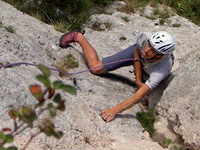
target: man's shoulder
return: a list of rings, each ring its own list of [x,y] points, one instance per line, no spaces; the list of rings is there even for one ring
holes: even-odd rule
[[[141,51],[143,50],[149,38],[152,34],[151,32],[141,32],[143,33],[139,33],[136,37],[136,42],[138,46]]]
[[[142,32],[138,34],[136,38],[139,38],[140,40],[147,39],[153,34],[150,32]]]

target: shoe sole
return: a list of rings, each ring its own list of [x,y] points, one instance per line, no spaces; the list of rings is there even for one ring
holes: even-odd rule
[[[81,31],[80,29],[75,29],[71,31],[62,35],[59,41],[59,47],[64,48],[73,47],[69,44],[65,46],[62,45],[62,41],[65,36],[71,34],[73,32],[78,32],[84,35],[85,31],[86,30]]]

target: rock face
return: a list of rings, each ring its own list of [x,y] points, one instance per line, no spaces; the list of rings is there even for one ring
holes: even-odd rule
[[[175,28],[170,23],[163,26],[157,25],[156,21],[149,20],[138,13],[130,15],[118,12],[108,15],[93,15],[85,27],[86,32],[85,36],[92,44],[101,58],[115,53],[131,45],[135,42],[135,36],[139,33],[145,31],[149,31],[153,32],[161,30],[165,30],[173,34],[177,42],[177,47],[174,53],[176,58],[173,73],[173,78],[169,78],[169,82],[164,82],[160,88],[154,90],[151,95],[151,107],[157,107],[160,119],[156,125],[159,133],[166,136],[168,132],[181,136],[185,144],[197,149],[200,149],[199,110],[199,78],[200,45],[198,41],[200,34],[200,28],[181,17],[176,15],[170,18],[172,23],[178,23],[182,26]],[[100,113],[102,109],[113,106],[132,95],[136,90],[133,74],[128,72],[133,68],[130,66],[113,72],[109,77],[103,77],[95,76],[88,72],[74,76],[61,78],[56,72],[53,72],[52,80],[61,80],[66,83],[73,85],[73,80],[77,80],[77,96],[63,94],[66,100],[67,109],[55,120],[57,129],[64,131],[64,136],[61,140],[57,140],[40,135],[30,145],[28,149],[37,150],[49,149],[60,150],[77,150],[81,149],[90,150],[160,150],[164,149],[158,143],[153,142],[137,120],[134,114],[141,110],[137,105],[117,116],[116,119],[109,123],[105,123],[100,117]],[[0,1],[0,20],[1,24],[0,31],[0,63],[30,62],[38,64],[40,63],[50,67],[55,67],[58,60],[70,53],[74,55],[79,64],[79,67],[69,71],[73,72],[87,68],[82,57],[81,50],[77,43],[74,48],[62,49],[58,48],[58,42],[59,38],[62,34],[54,30],[52,26],[47,25],[17,10],[13,7],[4,2]],[[28,86],[37,82],[35,76],[40,73],[35,67],[23,65],[5,69],[0,69],[0,95],[1,99],[0,112],[0,128],[7,126],[11,126],[12,121],[7,114],[9,109],[18,107],[24,105],[34,105],[34,99],[29,93]],[[26,142],[30,133],[25,133],[17,137],[15,142],[19,147]],[[10,33],[6,29],[9,25],[15,28],[16,33]],[[167,138],[175,137],[171,135]]]

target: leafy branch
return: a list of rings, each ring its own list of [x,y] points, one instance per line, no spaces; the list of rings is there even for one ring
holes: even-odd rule
[[[35,98],[37,102],[34,106],[23,106],[17,109],[13,109],[9,110],[9,115],[12,119],[14,124],[13,129],[9,128],[3,128],[0,132],[0,150],[18,150],[17,146],[10,145],[14,142],[14,137],[27,130],[34,130],[33,134],[30,135],[30,137],[25,145],[21,150],[25,150],[34,138],[43,133],[48,137],[52,136],[58,139],[59,139],[63,136],[63,132],[61,131],[57,131],[54,124],[52,120],[56,117],[58,112],[61,111],[59,112],[65,111],[65,101],[61,96],[61,94],[56,92],[56,90],[61,90],[68,93],[75,95],[77,94],[75,88],[69,85],[64,84],[63,82],[58,80],[53,82],[50,81],[51,72],[50,72],[48,68],[43,65],[38,65],[39,70],[43,73],[38,75],[35,78],[43,84],[43,87],[38,84],[34,84],[29,86],[29,89],[31,93]],[[44,114],[48,113],[48,115]]]

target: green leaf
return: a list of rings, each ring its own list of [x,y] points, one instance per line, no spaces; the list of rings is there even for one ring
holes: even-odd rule
[[[17,110],[11,109],[9,112],[9,116],[13,119],[15,120],[19,115],[19,112],[15,111]]]
[[[62,100],[57,107],[57,109],[61,111],[65,111],[66,107],[65,105],[65,101],[63,100]]]
[[[62,81],[57,81],[53,82],[53,87],[57,89],[60,89],[71,94],[77,95],[75,94],[77,94],[76,89],[72,86],[68,85],[64,85]]]
[[[49,77],[51,76],[51,73],[49,69],[45,66],[41,64],[39,64],[38,67],[43,74],[44,76]]]
[[[54,102],[59,104],[60,102],[61,104],[61,96],[58,92],[58,94],[56,94],[53,100]]]
[[[48,109],[51,116],[51,117],[55,117],[57,114],[57,109],[53,106],[54,105],[50,103],[49,105],[48,103],[47,109]]]
[[[36,78],[38,80],[46,86],[46,87],[51,88],[51,83],[48,77],[44,75],[37,75]]]
[[[32,112],[32,109],[28,107],[24,106],[22,109],[22,114],[26,116],[30,116]]]
[[[11,134],[7,134],[9,135],[6,135],[6,143],[13,143],[14,139],[14,138]]]
[[[54,81],[53,83],[53,87],[57,89],[58,89],[63,85],[64,85],[62,81]]]
[[[35,110],[34,112],[31,108],[27,107],[23,107],[22,110],[22,115],[21,119],[26,123],[27,123],[28,126],[31,127],[33,126],[33,122],[37,119],[37,114],[36,116]]]
[[[77,93],[77,92],[75,88],[69,85],[63,85],[59,88],[62,89],[64,91],[74,95],[78,94]]]
[[[44,125],[43,123],[44,127],[43,132],[48,136],[52,136],[53,135],[55,131],[54,132],[55,127],[53,123],[49,120],[50,121],[44,122]]]
[[[6,150],[6,148],[4,148],[4,147],[0,145],[0,150]]]
[[[14,146],[11,146],[6,149],[8,150],[18,150],[18,148]]]
[[[45,102],[45,99],[41,99],[38,104],[40,105],[38,106],[44,106]]]
[[[54,132],[53,136],[58,139],[62,138],[63,134],[63,132],[59,131],[58,132]]]
[[[0,133],[0,139],[4,141],[5,139],[6,141],[6,136],[1,130]]]

